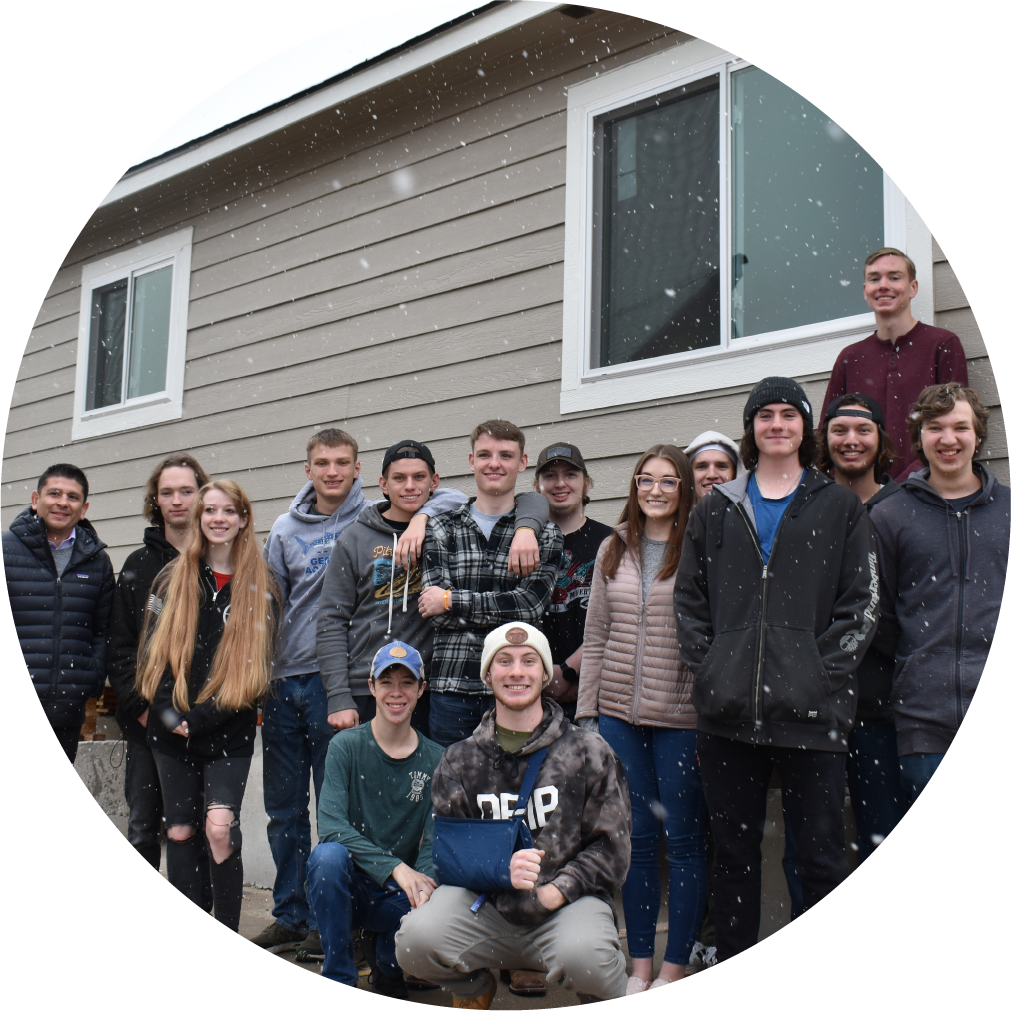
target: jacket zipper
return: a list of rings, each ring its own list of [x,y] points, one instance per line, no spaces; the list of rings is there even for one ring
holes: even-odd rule
[[[961,679],[964,609],[964,584],[967,573],[965,572],[966,562],[963,538],[963,530],[961,522],[962,512],[956,512],[956,517],[959,554],[958,579],[957,617],[955,663],[956,717],[956,725],[960,726],[964,716]]]
[[[56,585],[57,595],[57,605],[54,637],[53,642],[53,654],[51,670],[51,687],[54,702],[56,701],[59,670],[59,662],[62,650],[61,640],[62,634],[62,577],[57,573]]]
[[[633,680],[634,690],[631,715],[631,725],[637,725],[638,703],[640,698],[641,672],[642,658],[644,647],[645,617],[647,603],[642,588],[642,571],[640,562],[638,586],[640,598],[640,606],[638,620],[638,645]]]

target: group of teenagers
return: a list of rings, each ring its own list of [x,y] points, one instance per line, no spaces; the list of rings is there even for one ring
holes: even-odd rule
[[[242,904],[240,811],[262,709],[263,790],[275,873],[273,922],[254,943],[321,962],[324,977],[356,987],[362,954],[375,992],[406,999],[409,988],[445,987],[458,1007],[488,1009],[500,978],[515,994],[538,995],[553,981],[591,1002],[657,988],[746,949],[759,939],[763,835],[769,782],[778,775],[786,823],[785,870],[796,917],[829,893],[848,873],[843,812],[849,790],[861,861],[886,837],[935,772],[970,706],[997,623],[1011,535],[1011,496],[980,460],[989,412],[969,386],[959,338],[911,318],[916,268],[900,250],[883,249],[867,258],[864,293],[878,321],[874,335],[840,352],[817,425],[808,395],[792,378],[766,377],[746,397],[742,441],[704,431],[683,450],[667,442],[649,447],[634,464],[626,501],[614,530],[584,514],[593,483],[579,447],[555,441],[538,454],[531,492],[516,493],[528,461],[523,430],[503,419],[477,425],[470,437],[475,498],[441,486],[431,449],[408,438],[385,451],[377,502],[364,499],[356,440],[341,429],[317,430],[307,443],[306,483],[260,547],[247,494],[231,479],[210,479],[194,456],[176,453],[157,466],[146,486],[144,543],[114,575],[87,512],[88,478],[73,464],[51,466],[3,539],[8,591],[26,661],[53,729],[73,760],[86,700],[111,681],[126,747],[130,842],[157,868],[164,831],[169,882],[234,930]],[[481,889],[452,860],[453,827],[511,820],[525,824],[500,888]],[[667,945],[658,974],[654,971],[662,847],[669,872]],[[620,889],[631,967],[621,951],[614,898]],[[311,787],[320,842],[310,846]]]

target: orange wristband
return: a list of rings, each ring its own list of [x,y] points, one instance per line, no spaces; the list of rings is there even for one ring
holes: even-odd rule
[[[449,612],[451,608],[450,595],[450,590],[446,589],[448,590],[444,590],[444,610]]]

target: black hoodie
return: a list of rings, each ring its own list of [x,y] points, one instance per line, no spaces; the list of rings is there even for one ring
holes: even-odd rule
[[[112,564],[89,520],[78,521],[73,551],[62,576],[58,574],[44,523],[29,506],[14,519],[9,530],[2,534],[5,572],[13,618],[26,663],[40,701],[52,727],[81,727],[87,698],[100,696],[105,684],[106,640],[114,585]]]
[[[884,652],[894,648],[895,664],[891,703],[895,715],[899,755],[946,752],[971,703],[992,643],[1003,594],[1011,535],[1011,494],[982,463],[973,466],[983,485],[975,497],[957,510],[928,484],[926,468],[910,476],[896,493],[875,507],[872,516],[881,554],[882,598],[882,626],[877,643]]]
[[[179,554],[166,538],[161,527],[153,526],[145,529],[143,537],[144,546],[131,553],[124,563],[116,583],[110,625],[108,651],[108,677],[117,696],[116,719],[125,737],[140,743],[146,742],[146,731],[137,720],[149,704],[136,693],[135,686],[138,648],[151,587],[160,570]]]
[[[840,752],[848,751],[848,734],[855,720],[857,696],[856,669],[873,637],[877,622],[878,578],[875,548],[867,512],[857,496],[819,472],[808,468],[779,527],[767,565],[763,563],[754,515],[747,493],[748,474],[716,487],[695,507],[688,522],[674,592],[681,656],[696,673],[692,701],[698,713],[697,730],[749,743]]]

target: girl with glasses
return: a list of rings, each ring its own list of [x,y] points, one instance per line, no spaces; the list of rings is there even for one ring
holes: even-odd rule
[[[632,802],[632,862],[622,893],[632,967],[628,995],[682,979],[706,905],[707,877],[704,836],[705,808],[696,755],[696,714],[691,702],[693,676],[680,660],[672,592],[685,528],[696,497],[691,467],[685,455],[673,445],[655,445],[637,461],[619,523],[598,551],[585,628],[577,717],[579,727],[597,728],[625,766]],[[660,904],[659,851],[662,837],[665,841],[670,874],[668,943],[659,976],[653,977],[654,942]]]

